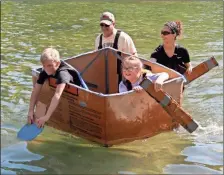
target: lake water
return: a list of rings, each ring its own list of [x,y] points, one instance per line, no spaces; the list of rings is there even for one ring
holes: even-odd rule
[[[223,174],[223,1],[169,1],[123,0],[116,1],[76,0],[56,1],[50,0],[46,1],[42,0],[21,0],[7,1],[3,0],[1,4],[1,174],[28,174],[32,173],[43,174],[147,174]],[[116,26],[129,34],[133,39],[137,48],[139,55],[148,59],[153,50],[161,43],[160,34],[161,27],[167,21],[180,19],[184,26],[184,34],[182,39],[177,42],[188,48],[193,66],[194,66],[214,55],[220,65],[200,78],[188,85],[184,93],[184,109],[190,113],[201,126],[191,135],[181,128],[179,130],[161,134],[145,140],[139,140],[109,148],[105,148],[81,138],[47,127],[37,139],[31,142],[20,142],[16,137],[17,132],[26,121],[29,99],[32,87],[31,68],[38,67],[40,54],[45,47],[54,46],[60,51],[61,57],[65,58],[93,50],[95,38],[100,32],[99,23],[100,14],[107,10],[113,12],[116,18]]]

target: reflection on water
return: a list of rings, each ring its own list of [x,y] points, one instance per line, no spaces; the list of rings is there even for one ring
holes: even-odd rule
[[[127,171],[121,171],[117,173],[122,175],[123,174],[128,175],[132,175],[133,173],[133,175],[137,173],[135,173]]]
[[[173,164],[167,165],[164,169],[164,173],[181,174],[217,174],[222,174],[223,172],[223,127],[218,124],[215,122],[210,121],[206,120],[207,123],[205,127],[199,125],[199,127],[195,132],[190,135],[182,128],[179,129],[178,132],[182,138],[189,139],[190,139],[195,143],[193,144],[195,145],[184,148],[180,155],[187,157],[183,160],[185,160],[186,164]]]
[[[193,145],[188,140],[181,138],[173,132],[168,133],[164,133],[152,138],[143,140],[138,140],[133,142],[115,146],[108,148],[101,147],[97,144],[90,142],[78,137],[71,137],[71,135],[46,127],[41,136],[28,144],[28,149],[33,152],[43,155],[45,157],[40,161],[36,162],[36,166],[43,167],[47,166],[47,170],[44,172],[48,174],[50,173],[59,174],[65,173],[66,174],[74,172],[78,174],[119,174],[126,172],[139,174],[140,173],[153,174],[157,172],[162,173],[161,169],[171,161],[176,163],[181,162],[183,163],[185,156],[180,155],[180,153],[187,145],[189,146]]]
[[[164,170],[166,174],[223,174],[223,173],[219,171],[213,170],[210,168],[204,167],[204,165],[185,165],[179,164],[181,165],[169,165],[164,169],[166,170]]]
[[[3,175],[7,174],[8,175],[16,175],[16,172],[10,170],[6,170],[2,168],[1,169],[1,174]]]
[[[15,127],[9,125],[9,126],[6,125],[1,127],[1,141],[6,143],[6,138],[8,143],[10,143],[10,145],[1,145],[1,174],[15,174],[18,172],[42,172],[46,170],[47,169],[36,166],[30,165],[31,164],[35,161],[40,160],[44,157],[43,156],[30,152],[27,148],[27,143],[18,141],[15,137],[18,130],[14,128]]]
[[[134,0],[130,2],[123,0],[110,2],[84,1],[79,0],[71,1],[47,1],[49,2],[33,0],[34,1],[2,1],[1,6],[1,123],[1,157],[1,174],[31,173],[62,174],[70,173],[89,174],[137,174],[141,173],[152,174],[162,173],[177,174],[189,173],[200,174],[206,173],[213,174],[223,174],[223,168],[223,49],[223,2],[201,2],[193,1],[189,2],[167,1],[159,2]],[[134,40],[140,56],[149,58],[153,50],[161,43],[160,34],[161,27],[166,21],[178,18],[182,20],[184,27],[184,38],[178,42],[188,48],[194,66],[214,55],[220,65],[187,86],[184,95],[184,109],[191,114],[200,126],[194,133],[188,134],[182,127],[175,132],[163,133],[149,139],[135,141],[130,143],[115,146],[109,149],[77,137],[72,137],[68,134],[46,127],[41,136],[31,142],[21,142],[16,139],[16,133],[26,121],[29,99],[32,86],[31,73],[31,68],[39,67],[39,57],[42,50],[49,45],[57,48],[63,58],[93,50],[95,38],[100,31],[98,22],[100,14],[106,7],[110,7],[116,18],[117,27],[127,32]]]
[[[20,171],[27,172],[42,172],[46,170],[47,169],[43,168],[36,166],[30,165],[27,163],[32,163],[32,161],[40,160],[44,157],[43,156],[30,152],[27,148],[27,143],[25,142],[18,142],[18,143],[10,145],[10,146],[2,148],[1,151],[1,174],[16,174],[16,172],[22,172]]]
[[[221,166],[223,163],[223,157],[221,154],[217,154],[223,152],[223,148],[222,144],[203,144],[199,143],[194,146],[188,147],[183,150],[182,154],[188,156],[185,160],[185,161],[189,162],[193,162],[198,163],[205,164],[213,166],[217,166],[215,165]],[[195,153],[195,152],[197,152],[196,156]]]

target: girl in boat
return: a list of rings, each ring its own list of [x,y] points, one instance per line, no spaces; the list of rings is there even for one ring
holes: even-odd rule
[[[179,21],[171,21],[166,23],[165,23],[161,31],[161,37],[163,41],[163,44],[158,46],[155,50],[151,55],[151,57],[150,61],[155,62],[157,62],[165,66],[175,70],[183,75],[186,71],[189,75],[192,71],[192,66],[190,60],[189,54],[186,48],[183,47],[177,44],[176,43],[176,39],[182,35],[182,23]]]
[[[159,91],[162,87],[164,81],[169,79],[169,75],[165,72],[154,74],[150,71],[145,69],[143,69],[143,64],[140,59],[135,56],[130,56],[125,58],[124,58],[122,62],[122,73],[124,80],[121,81],[119,85],[119,92],[125,92],[133,89],[134,90],[138,92],[142,90],[143,88],[139,85],[145,77],[146,78],[147,78],[154,82],[154,87],[156,91]]]

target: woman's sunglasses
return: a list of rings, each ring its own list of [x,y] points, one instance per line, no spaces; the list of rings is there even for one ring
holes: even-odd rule
[[[162,36],[163,35],[165,35],[174,34],[172,32],[166,31],[161,31]]]
[[[100,24],[101,27],[109,27],[111,25],[104,24]]]

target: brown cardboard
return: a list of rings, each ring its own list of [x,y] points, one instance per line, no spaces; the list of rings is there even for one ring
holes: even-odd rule
[[[101,50],[90,52],[67,59],[65,61],[77,69],[81,74],[85,82],[87,82],[92,85],[89,90],[84,89],[72,84],[68,84],[61,97],[59,105],[52,115],[47,123],[50,126],[79,136],[104,145],[112,145],[149,137],[165,131],[169,131],[178,126],[178,125],[161,106],[151,97],[145,92],[140,93],[132,92],[125,94],[118,94],[118,85],[117,62],[117,55],[116,50],[110,48],[106,48]],[[183,77],[178,73],[172,70],[146,60],[143,60],[144,64],[151,66],[153,72],[165,71],[171,76],[170,80],[165,83],[163,88],[179,103],[182,101]],[[51,78],[45,82],[42,88],[38,103],[42,105],[36,109],[43,112],[50,103],[51,99],[54,94],[56,86],[55,79]],[[38,71],[34,71],[33,78],[34,80],[39,75]]]

